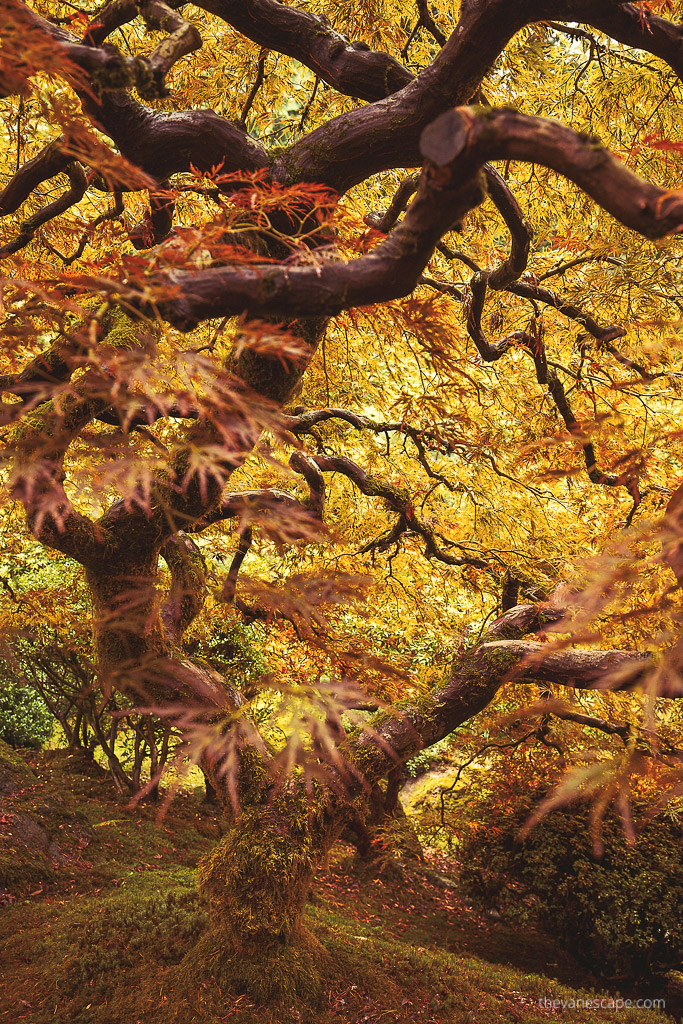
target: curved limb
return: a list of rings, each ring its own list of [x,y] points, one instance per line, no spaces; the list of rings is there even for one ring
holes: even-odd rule
[[[93,396],[99,389],[99,381],[86,374],[74,388],[58,402],[47,402],[26,414],[14,429],[8,448],[14,460],[9,486],[14,498],[23,504],[32,533],[43,543],[58,550],[86,566],[95,563],[103,553],[103,539],[90,519],[76,510],[64,490],[63,460],[70,443],[92,419],[98,407],[98,400]],[[99,403],[102,408],[107,407],[104,399]]]
[[[362,551],[369,551],[375,549],[384,550],[398,541],[402,534],[410,532],[418,535],[425,541],[425,556],[429,559],[434,558],[448,565],[457,566],[469,565],[480,568],[488,568],[490,563],[483,559],[466,553],[467,549],[462,545],[453,543],[453,546],[461,549],[463,553],[457,556],[451,555],[438,544],[435,532],[417,517],[414,506],[408,493],[387,484],[366,473],[363,469],[346,457],[340,456],[333,457],[317,455],[311,458],[321,472],[335,472],[343,474],[365,495],[382,498],[388,509],[397,514],[397,522],[389,534],[365,547]]]
[[[79,349],[76,344],[62,339],[49,349],[36,357],[19,373],[0,376],[0,390],[21,397],[23,404],[39,404],[47,398],[51,389],[57,384],[61,384],[68,380],[74,368],[70,356]],[[15,413],[25,411],[22,407],[14,404]]]
[[[402,707],[401,712],[393,715],[384,711],[369,720],[366,729],[348,743],[348,756],[367,784],[381,778],[398,762],[405,762],[418,751],[438,741],[488,706],[506,681],[512,679],[518,683],[543,681],[576,689],[599,689],[630,690],[642,684],[653,667],[650,657],[634,651],[602,651],[570,649],[548,653],[547,645],[512,638],[491,642],[481,642],[463,656],[455,659],[449,670],[447,681],[424,699]],[[531,632],[534,628],[533,616],[524,610],[521,614],[524,632]],[[663,696],[682,697],[683,692],[673,691]],[[537,629],[544,623],[538,608]]]
[[[35,157],[26,163],[13,175],[8,184],[0,194],[0,216],[6,216],[15,212],[34,190],[43,182],[66,170],[72,159],[65,150],[65,139],[61,137],[52,142]]]
[[[140,5],[140,11],[147,26],[153,29],[166,31],[170,34],[159,43],[150,56],[136,59],[136,83],[139,94],[144,98],[153,98],[166,96],[170,93],[165,84],[165,76],[174,64],[182,57],[202,47],[202,38],[196,27],[176,10],[161,0],[149,0]]]
[[[219,505],[195,523],[189,526],[185,532],[197,533],[216,523],[234,518],[239,518],[242,534],[254,525],[268,523],[269,532],[281,543],[292,544],[302,540],[308,540],[319,534],[323,516],[325,491],[324,480],[315,460],[298,451],[290,457],[290,466],[297,473],[303,476],[309,488],[309,499],[305,504],[287,493],[274,488],[225,493]]]
[[[264,49],[271,49],[295,58],[339,92],[364,100],[373,101],[397,91],[414,79],[411,73],[387,53],[373,51],[363,43],[350,41],[335,31],[321,18],[292,6],[280,3],[275,0],[200,0],[197,6],[218,16]]]
[[[56,200],[48,204],[27,220],[22,222],[18,236],[11,241],[0,247],[0,260],[14,254],[26,246],[33,238],[38,228],[72,207],[82,199],[87,189],[87,179],[82,167],[76,163],[69,163],[66,168],[70,183],[69,189]]]
[[[188,627],[201,611],[207,595],[205,564],[200,550],[190,538],[180,535],[167,539],[161,550],[161,554],[165,561],[171,574],[171,586],[167,597],[161,608],[161,618],[168,638],[174,645],[178,642]]]
[[[635,175],[596,140],[587,139],[559,122],[520,114],[514,111],[461,108],[441,116],[424,132],[422,145],[426,161],[416,196],[403,219],[370,254],[347,262],[331,262],[312,267],[270,265],[232,268],[213,268],[195,273],[177,273],[158,280],[174,289],[174,299],[159,302],[161,314],[183,330],[190,330],[203,320],[245,311],[250,315],[275,315],[286,317],[310,314],[311,308],[322,314],[334,314],[349,307],[380,302],[408,295],[418,281],[442,235],[483,199],[478,173],[489,159],[515,159],[542,163],[575,182],[603,208],[628,227],[649,238],[659,238],[683,230],[683,191],[667,192]]]
[[[73,84],[92,120],[111,136],[122,155],[159,182],[180,170],[188,170],[193,166],[206,171],[221,166],[224,173],[239,170],[254,170],[265,167],[268,161],[264,149],[238,127],[209,110],[183,111],[165,115],[145,106],[126,94],[123,90],[136,84],[138,76],[150,81],[167,58],[162,54],[151,70],[142,58],[124,58],[116,48],[107,43],[100,47],[85,44],[71,33],[49,22],[17,0],[0,0],[0,10],[6,8],[9,22],[13,20],[34,39],[48,41],[51,59],[62,59],[61,71]],[[49,176],[43,169],[28,166],[31,173],[43,175],[24,194],[24,199],[35,185]],[[22,189],[31,176],[30,172],[22,175]],[[172,11],[173,22],[181,16]]]
[[[129,0],[118,0],[106,5],[81,41],[71,33],[42,17],[16,0],[2,0],[9,24],[17,24],[34,35],[39,32],[48,37],[68,62],[63,71],[69,77],[76,68],[86,73],[97,90],[118,89],[135,86],[144,98],[154,98],[167,95],[164,79],[166,74],[177,60],[201,46],[201,37],[195,26],[162,0],[143,0],[142,4]],[[134,19],[140,14],[150,28],[169,31],[169,35],[161,41],[149,57],[124,57],[114,45],[103,42],[111,32]],[[79,85],[77,75],[74,84]]]
[[[419,140],[423,129],[447,108],[468,102],[479,90],[482,80],[511,38],[528,24],[549,19],[585,22],[594,25],[615,39],[654,54],[666,62],[683,79],[683,27],[627,4],[603,0],[474,0],[462,5],[458,26],[431,65],[401,89],[397,95],[382,99],[380,93],[371,106],[335,118],[288,149],[281,159],[282,173],[294,175],[299,179],[322,182],[343,193],[372,174],[394,167],[415,167],[422,163]]]

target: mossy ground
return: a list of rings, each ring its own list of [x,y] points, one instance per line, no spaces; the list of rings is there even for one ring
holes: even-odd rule
[[[588,1024],[662,1024],[669,1019],[652,1011],[556,1010],[538,1005],[543,997],[571,999],[592,984],[544,935],[522,934],[474,913],[438,874],[415,869],[400,879],[359,871],[347,847],[334,848],[330,869],[318,877],[306,909],[307,940],[297,949],[285,946],[275,957],[248,965],[226,956],[215,971],[188,973],[188,964],[205,962],[220,950],[207,931],[208,916],[195,888],[196,862],[216,841],[218,831],[209,813],[191,797],[180,797],[160,825],[155,825],[153,808],[129,809],[112,799],[110,784],[96,773],[86,777],[58,759],[36,764],[38,779],[33,792],[17,796],[27,814],[34,803],[60,797],[66,812],[84,814],[94,835],[79,861],[56,866],[38,887],[33,880],[14,884],[12,897],[0,911],[0,1020],[33,1024],[213,1024],[228,1020],[240,1024],[439,1024],[509,1024],[572,1020]],[[278,1003],[257,1006],[258,978],[280,972],[283,997]],[[304,993],[309,960],[324,981],[296,999],[288,998],[287,979],[299,973],[296,989]]]

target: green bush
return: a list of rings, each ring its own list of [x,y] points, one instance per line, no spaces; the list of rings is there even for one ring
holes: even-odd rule
[[[50,737],[54,726],[54,719],[39,694],[29,686],[23,686],[12,680],[0,680],[0,738],[14,747],[38,747]]]
[[[635,846],[628,846],[619,819],[608,814],[603,823],[601,838],[605,850],[600,858],[594,857],[589,821],[589,809],[583,804],[557,810],[539,822],[521,843],[516,839],[532,805],[527,799],[502,825],[497,819],[494,799],[485,809],[486,824],[471,835],[459,849],[463,865],[461,883],[466,893],[482,906],[498,906],[514,920],[537,914],[545,928],[560,940],[574,957],[600,976],[631,978],[679,966],[683,961],[683,846],[680,824],[662,815],[641,826]]]

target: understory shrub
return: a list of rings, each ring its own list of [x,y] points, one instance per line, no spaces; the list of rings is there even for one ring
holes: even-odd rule
[[[23,686],[10,679],[0,679],[0,738],[14,747],[39,747],[51,736],[55,722],[54,719],[40,695],[29,686]]]
[[[601,836],[604,852],[595,857],[589,822],[589,808],[582,804],[556,810],[539,822],[521,842],[517,838],[533,804],[527,798],[501,825],[493,798],[483,810],[482,824],[460,847],[462,888],[474,901],[487,908],[495,907],[521,922],[535,914],[546,929],[563,943],[569,952],[598,975],[629,978],[677,967],[683,962],[683,848],[681,824],[663,814],[645,823],[641,808],[636,807],[637,843],[629,847],[619,819],[610,813],[604,819]]]

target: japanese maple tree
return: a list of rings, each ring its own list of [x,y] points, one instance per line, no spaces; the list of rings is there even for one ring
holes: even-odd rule
[[[224,806],[229,831],[200,871],[213,925],[184,969],[188,977],[227,962],[248,988],[255,961],[288,964],[302,990],[316,973],[320,949],[301,921],[312,871],[349,820],[368,808],[368,794],[417,752],[452,733],[490,705],[503,686],[517,708],[544,698],[542,741],[552,719],[602,734],[619,749],[618,766],[592,779],[602,801],[622,801],[632,775],[667,771],[666,787],[680,786],[680,765],[653,735],[652,703],[605,690],[679,697],[676,583],[681,581],[676,408],[680,377],[681,140],[676,115],[683,71],[683,30],[673,4],[603,0],[444,0],[281,3],[277,0],[113,1],[94,11],[54,0],[0,0],[2,173],[3,438],[8,501],[22,503],[33,538],[84,570],[100,686],[178,725]],[[248,693],[196,652],[198,635],[233,618],[261,622],[272,674]],[[2,529],[8,558],[28,544],[9,514]],[[579,711],[548,695],[601,691]],[[612,546],[588,582],[575,563]],[[602,640],[592,623],[617,611]],[[634,721],[618,721],[621,698]]]

